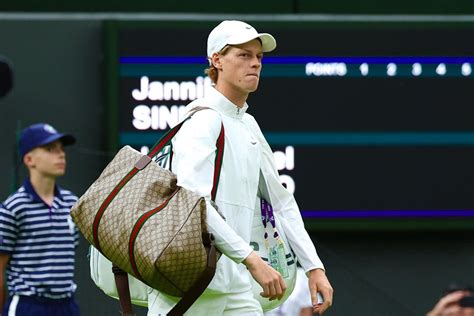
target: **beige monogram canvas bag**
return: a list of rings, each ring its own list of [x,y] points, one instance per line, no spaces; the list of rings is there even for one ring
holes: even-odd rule
[[[209,267],[209,260],[213,261],[215,271],[216,251],[205,248],[205,244],[212,244],[212,237],[208,232],[206,222],[206,204],[204,198],[193,192],[177,186],[176,175],[151,160],[169,144],[185,120],[165,134],[153,147],[148,155],[143,155],[129,146],[123,147],[74,206],[71,211],[71,216],[86,239],[106,257],[121,269],[155,289],[172,296],[185,297],[196,288],[200,291],[191,303],[205,290],[213,275],[204,277]],[[216,143],[216,159],[214,175],[214,182],[211,198],[215,198],[224,149],[224,128],[221,124],[221,131]]]

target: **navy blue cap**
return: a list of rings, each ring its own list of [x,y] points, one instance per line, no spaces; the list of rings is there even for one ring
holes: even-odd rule
[[[46,145],[55,141],[59,140],[65,145],[70,145],[75,144],[76,140],[74,136],[67,134],[60,133],[50,125],[45,123],[38,123],[30,126],[24,129],[21,133],[19,143],[19,149],[21,157],[24,157],[24,155],[33,149],[40,146]]]

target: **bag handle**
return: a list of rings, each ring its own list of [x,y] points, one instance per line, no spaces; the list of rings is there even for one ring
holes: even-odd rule
[[[128,278],[128,274],[113,263],[112,267],[112,271],[114,275],[115,282],[119,298],[120,308],[121,306],[121,312],[122,316],[130,316],[135,315],[133,309],[131,301],[129,286]]]
[[[214,277],[217,263],[217,251],[215,247],[213,234],[209,233],[202,233],[203,244],[205,248],[207,257],[207,263],[206,268],[199,278],[189,290],[185,293],[180,301],[173,308],[168,314],[170,316],[180,316],[184,314],[205,290]],[[128,279],[128,274],[113,263],[112,271],[113,271],[122,313],[123,316],[135,316],[131,300]],[[139,170],[143,169],[171,140],[177,133],[184,123],[193,116],[196,112],[211,108],[205,107],[195,107],[190,111],[190,115],[160,138],[150,150],[148,154],[144,156],[136,163],[135,167]],[[213,181],[213,186],[211,192],[211,200],[215,202],[222,164],[223,158],[225,139],[225,132],[223,123],[221,121],[221,129],[216,142],[216,154]]]

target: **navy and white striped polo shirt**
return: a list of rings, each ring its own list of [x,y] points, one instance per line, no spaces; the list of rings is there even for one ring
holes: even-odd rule
[[[7,280],[9,295],[15,295],[36,296],[55,299],[71,297],[77,286],[73,281],[74,273],[75,248],[78,244],[79,238],[78,232],[70,216],[70,210],[73,204],[77,201],[77,197],[69,191],[56,186],[54,200],[50,208],[37,194],[27,178],[21,187],[0,205],[0,252],[10,254],[10,259],[7,269]]]

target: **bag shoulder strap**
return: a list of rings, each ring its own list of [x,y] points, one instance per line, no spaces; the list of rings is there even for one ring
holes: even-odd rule
[[[162,151],[164,147],[171,143],[172,138],[176,135],[185,122],[189,119],[196,113],[200,111],[208,109],[213,110],[212,108],[203,106],[197,106],[189,111],[188,116],[182,121],[163,135],[154,145],[146,156],[144,156],[148,162]],[[224,126],[221,120],[221,127],[220,132],[216,141],[216,152],[214,168],[213,184],[211,192],[211,200],[215,202],[220,176],[221,169],[223,158],[225,143],[225,131]],[[145,166],[139,166],[142,168]]]

